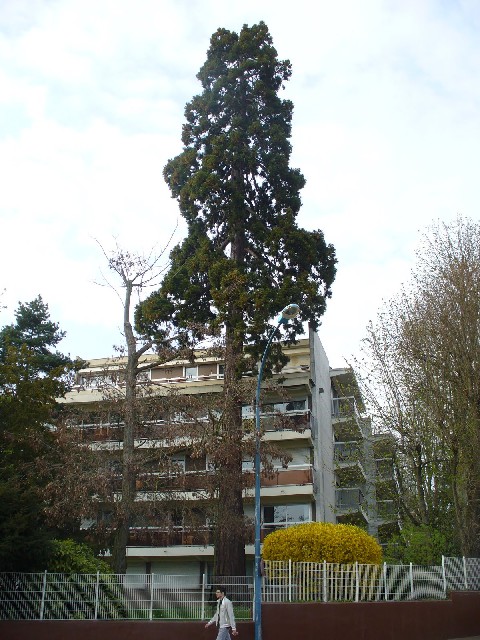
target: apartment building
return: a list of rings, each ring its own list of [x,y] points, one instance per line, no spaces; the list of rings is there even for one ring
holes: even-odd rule
[[[310,521],[349,522],[361,525],[377,536],[385,522],[395,520],[393,510],[378,507],[376,481],[380,470],[388,476],[388,455],[378,448],[352,371],[348,368],[332,369],[318,335],[310,330],[309,337],[283,349],[289,360],[281,372],[270,382],[262,404],[261,413],[265,442],[273,443],[291,459],[287,466],[273,460],[273,472],[261,480],[262,538],[277,528]],[[185,525],[180,519],[167,529],[159,523],[150,522],[148,527],[132,528],[127,552],[129,573],[156,573],[197,577],[209,571],[213,563],[212,531],[207,520],[194,527]],[[174,388],[179,396],[220,394],[223,384],[223,362],[218,358],[198,350],[193,361],[175,361],[160,365],[155,364],[153,356],[145,356],[145,363],[152,362],[152,367],[146,370],[147,380],[163,389]],[[106,375],[121,386],[121,361],[102,359],[89,362],[89,367],[79,372],[76,386],[63,401],[84,408],[89,415],[105,399],[99,381]],[[178,476],[182,476],[182,499],[195,500],[201,509],[199,489],[210,471],[208,457],[192,459],[187,446],[183,452],[178,446],[173,458]],[[121,424],[93,424],[88,422],[76,425],[87,433],[90,447],[121,447]],[[244,491],[244,510],[247,517],[254,518],[253,488],[247,487]],[[254,418],[254,407],[246,402],[242,409],[243,418],[251,424]],[[253,569],[253,538],[246,546],[247,561]],[[152,488],[138,484],[139,499],[144,499]],[[244,459],[245,474],[253,474],[253,460]],[[159,446],[147,438],[148,446]],[[179,489],[172,480],[172,492]],[[374,459],[381,454],[385,459]]]

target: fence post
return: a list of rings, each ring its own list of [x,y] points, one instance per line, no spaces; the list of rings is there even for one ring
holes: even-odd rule
[[[47,574],[47,570],[45,570],[43,578],[42,591],[41,603],[40,610],[40,620],[43,620],[44,616],[44,608],[45,602],[46,588]]]
[[[384,562],[384,598],[386,602],[388,599],[388,591],[387,572],[387,564],[388,563]]]
[[[326,560],[324,560],[323,563],[323,601],[327,603],[327,575],[326,564]]]
[[[155,574],[151,572],[148,576],[148,578],[150,585],[150,594],[149,615],[149,620],[152,621],[153,617],[153,610],[154,590],[154,586]]]
[[[445,557],[446,556],[442,555],[442,572],[443,584],[445,599],[447,596],[447,585],[446,574],[445,561]]]
[[[292,561],[290,557],[289,562],[289,574],[288,572],[289,578],[289,587],[288,594],[289,602],[293,601],[292,600]]]
[[[355,575],[356,579],[355,598],[355,602],[358,602],[359,600],[359,576],[358,561],[356,561],[355,564]]]
[[[202,575],[202,582],[201,603],[201,619],[204,620],[205,618],[205,600],[206,580],[206,575],[204,572]]]
[[[411,593],[411,599],[414,599],[414,594],[413,575],[413,564],[414,563],[410,562],[410,575]]]
[[[463,565],[464,573],[465,589],[468,590],[468,581],[467,572],[466,559],[464,555],[463,558]]]
[[[96,583],[95,590],[95,604],[94,619],[97,620],[98,616],[99,593],[99,576],[100,572],[98,570],[97,573]]]

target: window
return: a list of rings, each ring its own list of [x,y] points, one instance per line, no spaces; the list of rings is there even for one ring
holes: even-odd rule
[[[242,405],[242,418],[252,418],[254,415],[254,407],[251,405]]]
[[[218,364],[218,376],[219,378],[223,378],[224,376],[224,365],[222,364]]]
[[[252,459],[243,459],[242,462],[242,471],[252,471],[254,468],[254,460]]]
[[[298,400],[292,400],[287,402],[267,403],[262,405],[261,410],[262,413],[286,413],[296,411],[304,411],[306,407],[306,399],[302,399]]]
[[[148,371],[144,371],[140,372],[137,376],[137,382],[140,383],[145,383],[149,381],[150,379],[150,374],[151,376],[150,370]]]
[[[185,455],[184,453],[182,454],[175,454],[170,457],[170,461],[173,467],[174,465],[175,468],[175,472],[185,472],[186,464],[185,459]]]
[[[285,409],[287,412],[292,411],[301,411],[305,410],[306,406],[306,401],[307,400],[304,399],[300,400],[294,400],[287,403],[286,402]]]
[[[197,379],[198,377],[198,366],[188,366],[190,367],[185,367],[184,372],[185,377],[188,379]]]
[[[311,521],[311,508],[310,504],[293,504],[289,505],[274,505],[264,506],[263,511],[263,519],[265,525],[287,526],[293,524]]]

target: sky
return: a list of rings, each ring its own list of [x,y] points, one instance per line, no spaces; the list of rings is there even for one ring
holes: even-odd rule
[[[1,299],[0,326],[12,321],[17,303],[30,301],[40,294],[49,306],[51,316],[67,333],[60,350],[86,359],[113,355],[113,345],[121,342],[122,307],[113,289],[97,285],[108,271],[99,243],[108,251],[116,244],[136,253],[163,249],[172,233],[174,245],[182,239],[186,228],[161,174],[166,161],[180,153],[185,104],[202,89],[195,76],[205,60],[211,35],[220,27],[235,31],[263,20],[267,23],[280,59],[292,61],[292,76],[281,96],[294,101],[291,166],[299,168],[306,178],[298,224],[308,230],[322,229],[327,242],[336,246],[337,275],[319,333],[332,366],[342,366],[359,352],[368,322],[375,319],[383,301],[397,295],[410,273],[421,236],[434,220],[451,222],[459,215],[480,219],[480,3],[475,0],[289,0],[0,0],[0,291],[5,290]]]

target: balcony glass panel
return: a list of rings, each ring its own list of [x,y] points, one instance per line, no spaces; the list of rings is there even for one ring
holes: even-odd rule
[[[337,489],[335,493],[336,495],[336,509],[358,509],[364,500],[364,496],[362,491],[358,488],[343,488],[341,489]]]
[[[311,508],[309,504],[292,504],[290,505],[265,505],[263,508],[264,525],[280,525],[284,526],[295,523],[308,522],[311,520]]]

